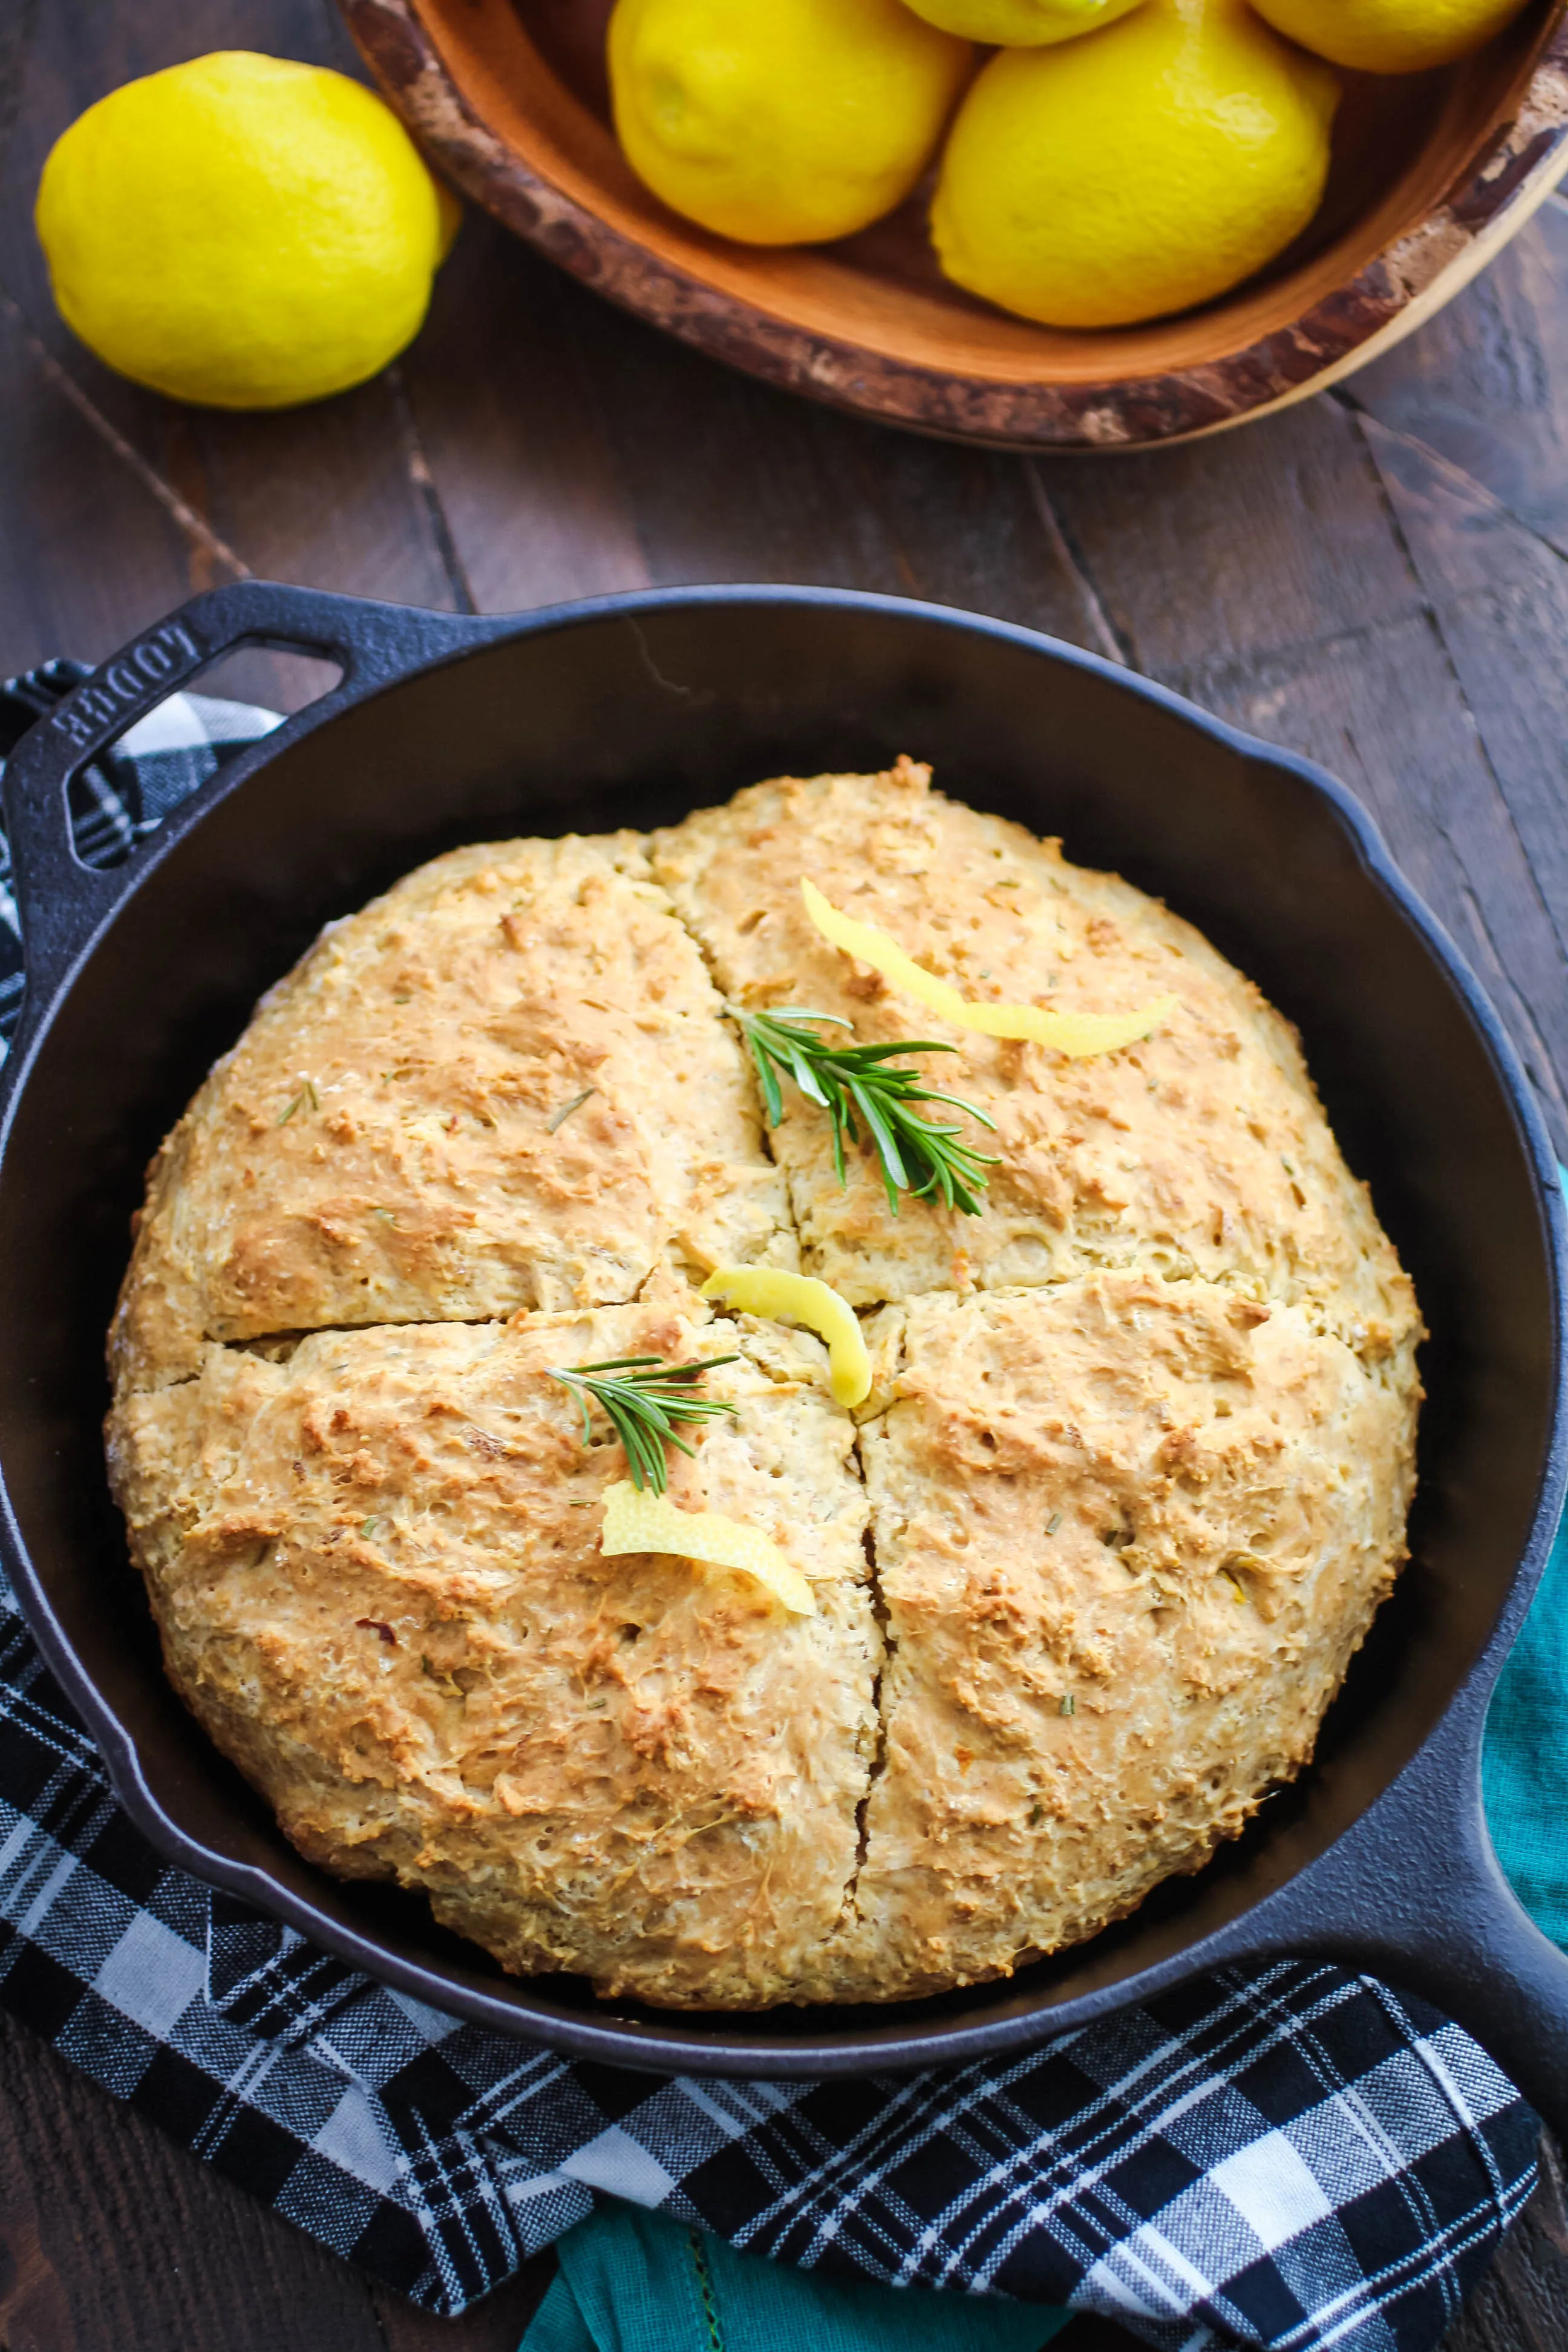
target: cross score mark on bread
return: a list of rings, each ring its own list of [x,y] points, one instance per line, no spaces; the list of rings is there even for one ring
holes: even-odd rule
[[[330,932],[261,1006],[159,1155],[112,1339],[111,1469],[177,1687],[307,1853],[331,1869],[424,1887],[439,1916],[518,1969],[581,1969],[604,1990],[696,2007],[902,1997],[998,1973],[1124,1913],[1170,1871],[1193,1867],[1310,1755],[1321,1713],[1403,1558],[1416,1403],[1417,1307],[1363,1189],[1347,1174],[1286,1023],[1187,926],[1117,878],[1084,873],[1018,829],[942,799],[904,761],[885,775],[769,782],[656,836],[487,845],[440,859]],[[941,1023],[952,1089],[995,1120],[996,1163],[973,1218],[903,1193],[894,1218],[874,1158],[851,1150],[841,1191],[823,1114],[795,1101],[768,1136],[730,1003],[821,1008],[870,1044],[908,1036],[909,1003],[807,919],[801,875],[963,998],[1109,1016],[1176,998],[1152,1034],[1092,1061]],[[604,1500],[626,1466],[607,1426],[591,1446],[552,1367],[651,1354],[675,1363],[731,1354],[702,1392],[731,1406],[670,1455],[669,1505],[758,1529],[811,1587],[813,1614],[783,1612],[755,1581],[660,1554],[602,1554]],[[855,1416],[834,1400],[819,1339],[698,1296],[718,1268],[805,1272],[859,1308],[872,1386]]]

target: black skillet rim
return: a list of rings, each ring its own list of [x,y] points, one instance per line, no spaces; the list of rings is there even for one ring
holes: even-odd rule
[[[1139,2002],[1228,1962],[1312,1948],[1315,1887],[1405,1787],[1416,1817],[1432,1806],[1432,1769],[1473,1769],[1490,1693],[1540,1581],[1568,1490],[1568,1397],[1564,1391],[1563,1303],[1568,1300],[1568,1229],[1554,1154],[1525,1073],[1498,1015],[1452,940],[1394,863],[1370,814],[1338,780],[1311,762],[1235,728],[1162,685],[1084,650],[1020,626],[945,606],[857,591],[739,583],[633,592],[494,618],[471,619],[248,583],[197,598],[173,620],[243,608],[248,593],[263,604],[256,625],[233,625],[163,691],[186,683],[233,643],[322,646],[322,615],[332,607],[376,615],[407,650],[361,684],[351,661],[342,685],[244,756],[174,813],[116,875],[91,929],[30,1006],[0,1082],[0,1156],[33,1063],[59,1006],[124,897],[220,800],[245,787],[279,751],[380,689],[498,644],[602,620],[737,604],[869,611],[986,635],[1058,664],[1089,670],[1120,689],[1155,703],[1219,746],[1305,783],[1329,805],[1363,867],[1438,968],[1479,1040],[1508,1102],[1543,1232],[1557,1301],[1549,1442],[1541,1465],[1529,1538],[1488,1640],[1413,1757],[1340,1836],[1274,1893],[1215,1932],[1133,1975],[1067,2000],[930,2033],[903,2023],[773,2042],[750,2040],[729,2013],[693,2031],[616,2021],[528,2001],[526,1979],[512,2000],[501,2000],[340,1925],[263,1870],[215,1853],[172,1820],[143,1778],[133,1742],[100,1694],[51,1608],[0,1482],[0,1552],[46,1659],[102,1750],[117,1796],[136,1825],[171,1862],[270,1914],[396,1990],[513,2037],[536,2040],[573,2056],[647,2072],[803,2079],[943,2067],[1015,2053]]]

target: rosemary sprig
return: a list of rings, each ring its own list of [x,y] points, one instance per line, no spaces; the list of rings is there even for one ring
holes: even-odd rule
[[[920,1199],[937,1194],[946,1207],[978,1215],[987,1179],[983,1171],[997,1160],[960,1140],[962,1128],[921,1118],[913,1106],[926,1103],[948,1106],[994,1129],[996,1122],[975,1105],[924,1087],[918,1070],[889,1066],[894,1055],[958,1050],[937,1041],[903,1040],[883,1045],[837,1045],[802,1024],[850,1027],[842,1018],[792,1005],[765,1014],[731,1006],[755,1064],[770,1129],[784,1118],[779,1075],[787,1074],[803,1094],[826,1110],[832,1122],[836,1170],[841,1188],[847,1181],[843,1141],[860,1142],[858,1114],[878,1152],[890,1213],[897,1216],[900,1189]]]
[[[590,1400],[598,1404],[610,1419],[625,1448],[632,1484],[639,1493],[648,1486],[661,1496],[668,1486],[667,1445],[673,1444],[690,1457],[696,1450],[677,1433],[676,1423],[693,1423],[738,1411],[733,1403],[690,1394],[691,1384],[709,1370],[739,1360],[732,1354],[705,1360],[671,1365],[655,1355],[608,1360],[571,1368],[551,1367],[551,1375],[570,1388],[583,1412],[583,1444],[591,1442]]]
[[[306,1105],[313,1111],[320,1110],[320,1099],[313,1082],[307,1077],[275,1123],[279,1126],[288,1123],[297,1111]]]
[[[567,1101],[552,1113],[546,1122],[546,1132],[553,1135],[570,1117],[599,1091],[595,1087],[589,1087]]]

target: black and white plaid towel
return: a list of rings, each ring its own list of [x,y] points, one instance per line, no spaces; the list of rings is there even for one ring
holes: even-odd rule
[[[827,2272],[1098,2310],[1167,2352],[1237,2343],[1312,2352],[1430,2352],[1533,2186],[1536,2119],[1473,2040],[1428,2008],[1335,1967],[1295,1962],[1229,1972],[1001,2064],[819,2084],[660,2079],[576,2063],[434,2012],[318,1953],[299,1937],[163,1864],[115,1806],[98,1755],[43,1667],[7,1591],[0,1585],[0,2000],[70,2062],[324,2244],[436,2312],[459,2312],[610,2196],[661,2210],[747,2250]],[[75,811],[84,856],[110,864],[270,715],[195,697],[174,697],[79,786]],[[0,751],[84,672],[59,663],[0,693]],[[5,864],[0,884],[0,1023],[13,1024],[22,980]]]

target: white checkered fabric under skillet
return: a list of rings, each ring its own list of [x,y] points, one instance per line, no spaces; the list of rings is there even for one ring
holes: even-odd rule
[[[582,2063],[460,2022],[376,1985],[268,1919],[164,1865],[116,1806],[100,1759],[44,1669],[8,1591],[0,1584],[0,2001],[85,2074],[331,2249],[437,2313],[458,2313],[609,2197],[656,2208],[762,2255],[905,2288],[1003,2295],[1109,2315],[1161,2352],[1205,2352],[1232,2343],[1303,2352],[1431,2352],[1534,2185],[1537,2120],[1476,2042],[1426,2006],[1334,1966],[1291,1961],[1224,1973],[1007,2062],[910,2076],[805,2084],[671,2080]],[[178,696],[79,781],[71,801],[83,856],[111,865],[231,751],[277,723],[269,712]],[[61,662],[0,690],[0,751],[87,672]],[[13,1027],[23,978],[4,858],[0,858],[0,1034]]]

